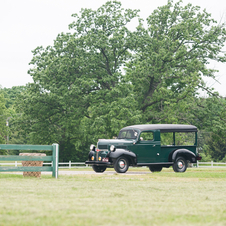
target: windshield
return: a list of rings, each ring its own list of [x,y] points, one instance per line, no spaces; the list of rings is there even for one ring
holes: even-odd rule
[[[139,133],[135,130],[123,130],[119,132],[118,139],[136,139],[138,134]]]

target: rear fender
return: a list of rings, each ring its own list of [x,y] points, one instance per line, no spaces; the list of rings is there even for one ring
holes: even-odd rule
[[[173,151],[172,157],[172,161],[175,162],[175,161],[178,156],[182,156],[183,157],[187,160],[188,160],[192,163],[196,163],[196,155],[192,152],[186,149],[180,149],[176,150],[174,153]]]

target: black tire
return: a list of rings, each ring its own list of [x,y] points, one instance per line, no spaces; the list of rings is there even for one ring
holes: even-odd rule
[[[105,171],[107,167],[106,166],[102,166],[92,165],[93,170],[98,173],[103,173]]]
[[[127,171],[129,167],[129,162],[127,158],[122,156],[123,157],[120,157],[116,160],[114,164],[114,168],[117,173],[123,173],[127,172]]]
[[[149,166],[150,171],[153,172],[160,172],[162,170],[162,166]]]
[[[173,166],[173,170],[176,172],[185,172],[187,168],[187,161],[186,159],[182,157],[178,157],[174,163]]]

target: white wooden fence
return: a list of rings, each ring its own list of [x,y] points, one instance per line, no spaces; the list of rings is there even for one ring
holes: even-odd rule
[[[197,161],[197,164],[192,164],[192,167],[205,168],[217,168],[226,167],[226,161],[225,163],[221,162],[212,162],[214,161],[208,162],[203,162]],[[90,167],[83,162],[74,162],[68,161],[70,162],[59,162],[58,165],[59,167],[57,168],[64,168],[68,169],[75,168],[86,168]],[[0,165],[11,165],[16,167],[22,165],[22,163],[20,162],[15,161],[15,162],[8,163],[4,163],[0,162]],[[52,165],[52,163],[43,163],[43,165]]]
[[[70,168],[68,169],[75,168],[86,168],[90,167],[83,162],[74,162],[68,161],[70,162],[59,162],[58,164],[58,168]],[[21,166],[23,164],[20,162],[15,161],[15,162],[8,163],[4,163],[0,162],[0,165],[11,165],[17,167],[17,166]],[[43,165],[52,165],[51,161],[50,163],[43,163]]]
[[[226,167],[226,162],[212,162],[214,161],[208,162],[203,162],[197,161],[197,162],[196,166],[192,166],[194,167],[203,168],[217,168]]]
[[[67,168],[71,169],[72,168],[85,168],[90,167],[83,162],[74,162],[68,161],[70,162],[60,162],[58,163],[59,167],[57,168]]]

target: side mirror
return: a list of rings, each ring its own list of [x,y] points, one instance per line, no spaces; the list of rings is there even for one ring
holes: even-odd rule
[[[138,141],[139,140],[134,140],[133,143],[134,146]]]

